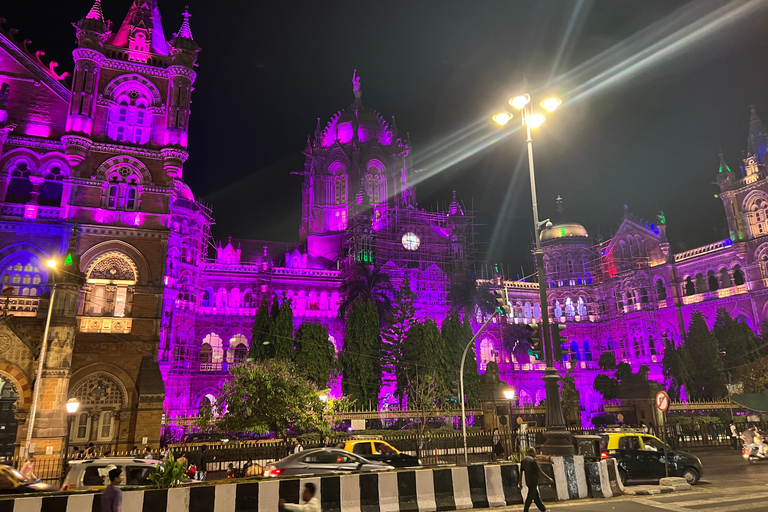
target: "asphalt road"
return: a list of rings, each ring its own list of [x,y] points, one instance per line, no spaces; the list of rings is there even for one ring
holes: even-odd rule
[[[652,496],[625,496],[618,498],[546,503],[547,510],[575,512],[656,512],[663,510],[678,512],[704,511],[709,512],[768,512],[768,462],[754,465],[749,464],[736,451],[711,451],[695,453],[701,458],[705,474],[699,484],[695,485],[691,491]],[[514,507],[508,507],[507,510],[514,511],[523,510],[521,505]],[[538,510],[532,505],[532,511]]]

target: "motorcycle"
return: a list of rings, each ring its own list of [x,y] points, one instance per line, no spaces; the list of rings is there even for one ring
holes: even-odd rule
[[[744,444],[742,450],[742,456],[751,464],[755,464],[761,462],[768,461],[768,446],[763,441],[764,437],[758,433],[754,438],[754,442],[751,444]]]

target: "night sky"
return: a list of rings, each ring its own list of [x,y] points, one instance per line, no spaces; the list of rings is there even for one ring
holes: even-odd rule
[[[584,224],[591,234],[608,238],[620,222],[623,206],[651,221],[659,210],[665,211],[672,247],[680,251],[727,237],[722,202],[714,197],[719,147],[734,170],[746,145],[750,103],[768,120],[768,36],[768,1],[712,2],[548,0],[464,1],[243,1],[159,0],[167,40],[179,27],[184,4],[190,4],[192,32],[201,49],[192,109],[189,159],[184,175],[195,194],[214,206],[215,235],[291,241],[298,239],[301,177],[290,172],[303,170],[302,149],[319,116],[323,121],[352,102],[351,77],[355,67],[362,78],[363,102],[388,118],[395,114],[400,135],[410,132],[416,169],[423,169],[417,195],[420,207],[430,209],[450,201],[451,191],[477,212],[480,259],[507,262],[514,274],[531,267],[527,254],[532,240],[531,201],[523,135],[519,131],[481,149],[480,142],[504,133],[489,118],[527,80],[529,90],[544,89],[549,79],[570,101],[534,134],[541,218],[555,215],[555,196],[562,194],[566,208],[563,217]],[[71,23],[86,15],[92,0],[44,1],[2,1],[0,15],[25,38],[61,64],[58,70],[70,70],[74,33]],[[610,67],[603,51],[615,56],[614,64],[657,43],[633,73],[578,95],[584,83]],[[118,26],[129,8],[130,0],[104,0],[104,15]],[[675,33],[708,12],[716,21],[684,40]],[[596,65],[569,72],[593,58]],[[460,132],[470,136],[458,141],[449,137]],[[710,13],[728,4],[727,12]],[[627,53],[610,53],[619,46]]]

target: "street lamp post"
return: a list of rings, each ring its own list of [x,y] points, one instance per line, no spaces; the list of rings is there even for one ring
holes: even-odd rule
[[[68,414],[67,423],[67,428],[65,440],[64,457],[64,462],[66,466],[68,459],[69,440],[71,435],[72,421],[75,415],[79,408],[80,403],[77,398],[70,398],[66,404],[66,410]]]
[[[49,274],[52,281],[51,293],[42,341],[41,349],[39,355],[38,369],[35,382],[27,427],[27,431],[25,447],[26,454],[28,456],[33,434],[34,423],[35,423],[44,368],[48,345],[48,337],[53,308],[56,289],[55,275],[54,272],[58,262],[54,259],[48,259],[45,264],[50,268]]]
[[[527,93],[510,99],[509,104],[521,112],[521,121],[526,130],[526,138],[535,233],[535,254],[539,286],[542,335],[546,365],[544,380],[546,395],[546,440],[543,446],[543,452],[550,455],[574,454],[571,435],[566,429],[566,424],[560,401],[558,382],[560,378],[553,365],[553,350],[548,311],[546,269],[544,263],[544,256],[541,245],[540,235],[542,224],[539,220],[533,156],[533,142],[531,129],[540,127],[545,120],[545,116],[534,112],[531,103],[531,98]],[[559,98],[549,97],[540,102],[540,106],[551,113],[563,103]],[[507,124],[514,116],[506,111],[493,116],[493,120],[502,125]]]
[[[507,400],[509,413],[508,416],[508,427],[510,435],[510,442],[511,444],[510,449],[510,453],[514,447],[513,430],[512,424],[513,408],[512,403],[515,398],[515,390],[510,388],[503,392],[505,400]]]

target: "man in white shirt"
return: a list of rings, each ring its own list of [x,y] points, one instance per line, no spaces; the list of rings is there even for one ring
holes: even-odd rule
[[[298,439],[294,439],[294,447],[292,453],[295,454],[302,452],[304,449],[302,445],[300,443]]]
[[[302,496],[303,504],[292,504],[286,503],[284,499],[279,499],[279,508],[284,511],[291,512],[321,512],[321,504],[319,499],[315,497],[316,491],[316,486],[312,483],[306,483]]]

